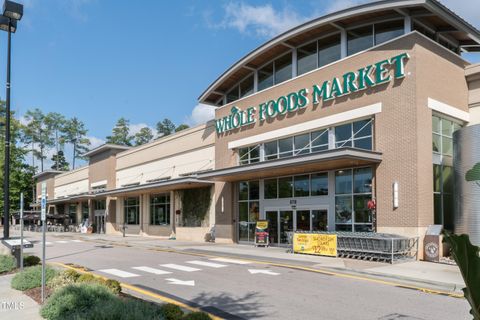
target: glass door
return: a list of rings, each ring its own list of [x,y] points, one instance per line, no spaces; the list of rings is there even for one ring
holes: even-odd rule
[[[311,226],[310,215],[310,210],[296,210],[296,230],[303,231],[310,231],[311,229],[310,224]]]
[[[288,244],[288,232],[293,232],[293,210],[280,210],[279,213],[279,244]]]
[[[269,242],[273,245],[278,244],[278,231],[279,233],[278,226],[278,211],[276,210],[269,210],[271,211],[266,211],[266,218],[268,222]]]

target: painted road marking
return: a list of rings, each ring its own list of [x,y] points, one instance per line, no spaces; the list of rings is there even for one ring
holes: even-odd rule
[[[160,265],[160,266],[177,270],[188,272],[200,271],[202,269],[194,268],[190,267],[176,264],[162,264],[164,265]]]
[[[81,240],[70,240],[73,242],[80,243],[84,241]]]
[[[182,285],[191,286],[195,286],[195,282],[194,280],[184,281],[177,279],[172,278],[168,278],[167,281],[170,281],[169,285],[170,284]]]
[[[277,276],[275,275],[280,275],[280,273],[277,273],[270,270],[258,269],[248,269],[248,271],[252,274],[263,274],[272,275]]]
[[[241,260],[227,258],[223,258],[219,257],[221,258],[217,258],[209,259],[209,260],[221,262],[237,264],[250,264],[250,262],[249,261]]]
[[[51,242],[45,242],[46,245],[53,245],[53,243]],[[41,242],[40,241],[40,243],[41,243]]]
[[[100,272],[106,273],[123,278],[137,277],[140,275],[124,271],[117,269],[103,269],[101,270],[97,270]]]
[[[142,271],[159,275],[170,274],[171,274],[171,272],[158,269],[145,266],[141,266],[139,267],[132,267],[132,269],[138,270]]]
[[[68,243],[68,241],[60,240],[62,241],[56,241],[54,242],[59,243],[63,244]]]
[[[204,261],[195,260],[193,261],[187,261],[187,263],[197,265],[210,267],[214,268],[218,268],[227,267],[227,265],[210,262]]]

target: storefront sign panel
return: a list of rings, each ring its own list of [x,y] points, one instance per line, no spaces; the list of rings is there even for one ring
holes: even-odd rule
[[[256,222],[255,235],[255,245],[257,245],[268,246],[269,244],[268,221],[266,220],[259,220]]]
[[[337,256],[337,235],[331,234],[317,234],[299,233],[295,233],[293,240],[293,249],[294,253],[302,253],[316,255],[332,256],[335,257]]]
[[[327,80],[320,84],[313,84],[311,88],[302,88],[299,90],[261,103],[257,106],[249,106],[244,111],[233,105],[230,114],[219,119],[215,119],[215,125],[217,134],[223,133],[246,126],[261,122],[301,110],[309,106],[318,104],[322,101],[328,101],[340,97],[365,90],[389,82],[393,79],[400,79],[405,77],[405,63],[409,58],[408,52],[398,55],[361,68],[355,71],[348,72],[341,76],[335,77],[331,80]]]

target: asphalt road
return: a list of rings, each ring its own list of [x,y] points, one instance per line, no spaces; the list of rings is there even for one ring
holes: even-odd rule
[[[139,248],[110,246],[98,243],[47,236],[47,260],[51,262],[73,263],[87,267],[97,274],[111,278],[184,302],[197,305],[208,311],[228,319],[310,319],[343,320],[347,319],[410,320],[451,320],[471,319],[468,312],[469,306],[466,300],[445,296],[437,295],[376,283],[254,263],[239,260],[233,261],[177,253],[153,251]],[[41,257],[41,246],[38,242],[30,251]],[[29,239],[36,241],[41,239],[37,237]]]

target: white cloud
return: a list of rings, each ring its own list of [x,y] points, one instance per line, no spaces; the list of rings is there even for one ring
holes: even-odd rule
[[[200,103],[200,104],[196,105],[192,111],[191,115],[187,117],[187,123],[192,126],[193,126],[204,123],[210,120],[214,119],[215,113],[215,107],[210,105]]]
[[[224,8],[224,16],[222,20],[219,24],[211,24],[210,27],[221,28],[230,28],[237,29],[239,32],[248,34],[253,33],[258,36],[265,37],[272,37],[297,25],[306,20],[307,18],[301,16],[292,7],[285,7],[279,11],[275,10],[271,4],[261,5],[256,6],[247,4],[242,2],[229,2]]]
[[[89,136],[87,137],[90,141],[89,149],[91,150],[100,146],[104,144],[105,144],[106,141],[104,139],[93,136]]]
[[[152,127],[145,123],[140,123],[136,124],[130,124],[129,127],[129,134],[133,136],[134,135],[139,132],[140,132],[141,129],[145,127],[149,127],[152,131],[152,133],[155,133],[156,131],[156,129]]]

